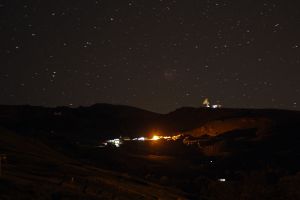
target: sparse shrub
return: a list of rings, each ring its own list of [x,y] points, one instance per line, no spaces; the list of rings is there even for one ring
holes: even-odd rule
[[[166,176],[162,176],[160,179],[160,183],[164,185],[168,184],[169,180],[170,179]]]

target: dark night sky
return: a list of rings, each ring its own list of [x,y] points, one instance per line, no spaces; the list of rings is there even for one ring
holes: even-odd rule
[[[130,105],[158,112],[166,112],[182,106],[200,106],[204,98],[208,97],[213,103],[219,103],[226,107],[265,108],[279,108],[299,110],[300,100],[300,0],[180,0],[79,0],[7,0],[0,2],[0,95],[0,104],[25,104],[49,106],[58,106],[62,105],[83,106],[104,102],[109,103]]]

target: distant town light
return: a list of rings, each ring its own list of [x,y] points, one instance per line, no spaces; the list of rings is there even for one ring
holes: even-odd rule
[[[120,146],[122,143],[123,142],[119,139],[111,139],[113,140],[108,140],[107,143],[109,143],[117,147],[121,147]]]
[[[109,146],[109,144],[116,147],[120,147],[123,143],[126,143],[130,141],[135,141],[139,142],[146,141],[152,141],[161,140],[174,141],[179,140],[182,136],[182,134],[177,134],[179,135],[171,136],[165,136],[153,135],[153,137],[151,138],[143,137],[139,137],[130,139],[129,137],[121,137],[120,135],[120,138],[107,140],[96,147],[104,147]]]
[[[226,179],[225,178],[221,178],[217,180],[220,182],[226,182]]]

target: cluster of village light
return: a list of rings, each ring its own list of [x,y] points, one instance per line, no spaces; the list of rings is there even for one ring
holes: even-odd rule
[[[153,141],[164,140],[175,141],[179,139],[183,135],[181,134],[177,134],[179,135],[171,136],[164,136],[154,135],[150,138],[144,137],[139,137],[133,138],[131,139],[127,137],[123,138],[122,137],[114,139],[107,140],[100,145],[98,146],[101,147],[105,147],[109,145],[116,147],[120,147],[124,142],[131,141],[138,141],[136,142],[143,141]]]
[[[130,139],[131,138],[126,137],[122,137],[114,139],[107,140],[97,147],[102,147],[111,146],[119,148],[124,142],[137,141],[135,142],[152,141],[158,141],[160,140],[175,141],[183,138],[183,134],[179,134],[174,136],[160,136],[156,134],[154,134],[151,138],[143,137],[138,137]],[[228,181],[226,179],[222,177],[223,178],[219,178],[216,180],[220,182],[224,182]],[[213,164],[214,163],[211,159],[209,164]]]

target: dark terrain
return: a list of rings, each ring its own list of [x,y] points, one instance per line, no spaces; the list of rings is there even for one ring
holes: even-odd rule
[[[186,107],[167,114],[158,114],[132,107],[104,104],[98,104],[90,107],[69,108],[65,107],[49,108],[26,106],[0,106],[0,153],[2,157],[2,173],[0,179],[0,199],[300,199],[300,111],[269,110],[229,109],[194,108]],[[164,136],[183,134],[181,140],[171,141],[166,140],[138,142],[130,141],[125,143],[119,148],[112,147],[102,148],[96,147],[107,139],[122,137],[152,136],[153,130]]]

